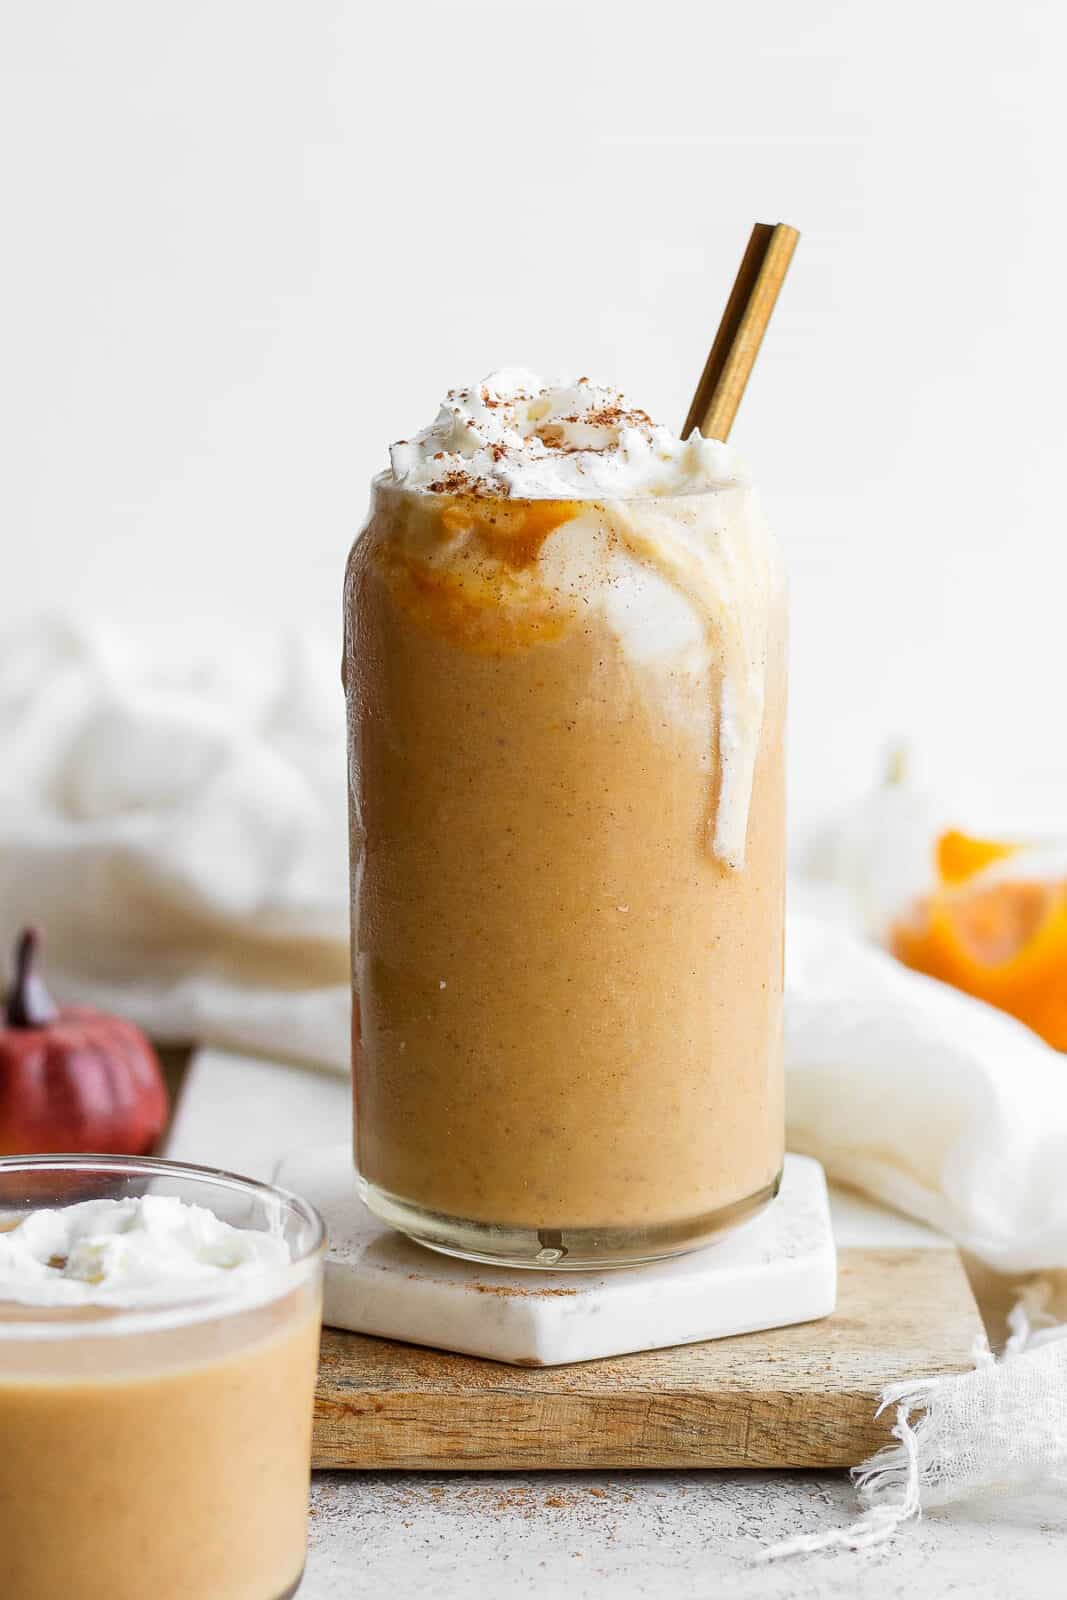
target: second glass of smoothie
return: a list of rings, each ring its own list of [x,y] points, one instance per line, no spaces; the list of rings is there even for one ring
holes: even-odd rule
[[[306,1547],[314,1387],[318,1364],[324,1231],[318,1214],[296,1197],[252,1180],[169,1162],[104,1156],[39,1156],[0,1159],[0,1593],[9,1600],[287,1600],[300,1586]]]
[[[776,556],[747,478],[728,449],[712,439],[678,440],[613,393],[585,382],[550,386],[526,373],[505,373],[450,395],[433,426],[393,450],[393,470],[376,480],[371,516],[349,559],[345,605],[353,887],[355,1149],[361,1192],[378,1216],[428,1245],[471,1258],[519,1265],[585,1268],[642,1261],[691,1249],[755,1212],[776,1194],[784,1143],[781,1025],[784,834],[785,601]]]

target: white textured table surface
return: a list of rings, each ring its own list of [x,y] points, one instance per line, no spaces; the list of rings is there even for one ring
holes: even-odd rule
[[[318,1474],[313,1491],[310,1558],[300,1600],[667,1600],[918,1600],[1064,1600],[1064,1555],[1067,1520],[1063,1498],[1050,1496],[936,1513],[907,1528],[893,1544],[865,1554],[836,1552],[773,1564],[755,1564],[756,1552],[777,1539],[846,1522],[855,1511],[850,1486],[844,1475],[673,1472],[654,1474],[540,1474],[534,1475]]]
[[[558,1600],[817,1600],[1062,1600],[1067,1593],[1064,1559],[1067,1513],[1065,1497],[1052,1494],[957,1508],[910,1526],[889,1546],[863,1555],[837,1552],[770,1565],[755,1564],[761,1548],[794,1534],[847,1524],[856,1510],[851,1488],[844,1475],[673,1472],[654,1474],[484,1474],[318,1473],[313,1488],[309,1564],[299,1600]],[[337,1140],[339,1124],[348,1114],[348,1088],[339,1080],[274,1064],[204,1051],[196,1060],[167,1150],[171,1156],[268,1176],[288,1149]],[[832,1201],[838,1244],[890,1245],[940,1242],[931,1232],[851,1196],[834,1194]]]

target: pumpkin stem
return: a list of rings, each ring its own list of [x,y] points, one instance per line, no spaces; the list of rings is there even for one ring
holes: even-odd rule
[[[9,1027],[16,1028],[44,1027],[56,1019],[59,1012],[35,967],[41,944],[41,936],[38,929],[31,927],[22,932],[16,946],[14,983],[8,998],[6,1019]]]

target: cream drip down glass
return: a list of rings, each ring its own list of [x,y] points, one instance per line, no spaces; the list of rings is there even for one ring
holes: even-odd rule
[[[313,1401],[321,1318],[322,1223],[306,1203],[266,1185],[180,1164],[123,1158],[50,1156],[0,1159],[0,1590],[11,1600],[286,1600],[299,1586],[305,1555]]]
[[[393,470],[375,481],[371,515],[349,558],[345,602],[353,916],[355,1158],[362,1196],[381,1218],[430,1246],[483,1261],[582,1268],[648,1260],[693,1248],[757,1211],[776,1194],[785,1144],[781,1047],[786,607],[777,559],[747,478],[726,446],[707,439],[678,440],[613,393],[585,382],[552,387],[525,373],[503,373],[449,397],[433,427],[393,450]]]

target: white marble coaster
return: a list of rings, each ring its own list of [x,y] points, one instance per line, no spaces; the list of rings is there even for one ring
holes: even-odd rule
[[[707,1249],[668,1261],[607,1272],[541,1272],[493,1268],[437,1255],[386,1228],[366,1209],[356,1192],[348,1145],[295,1153],[280,1163],[276,1181],[313,1202],[326,1218],[330,1239],[326,1263],[324,1320],[329,1326],[531,1366],[547,1366],[706,1340],[808,1321],[828,1315],[836,1303],[836,1258],[822,1166],[810,1158],[788,1155],[780,1196],[762,1215]]]

